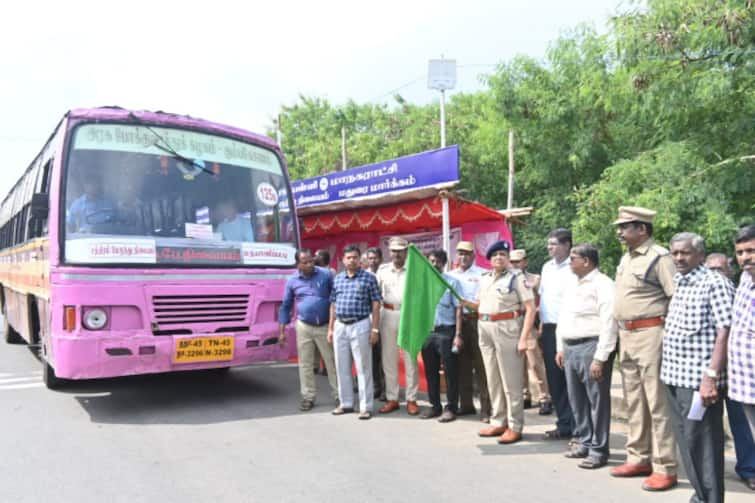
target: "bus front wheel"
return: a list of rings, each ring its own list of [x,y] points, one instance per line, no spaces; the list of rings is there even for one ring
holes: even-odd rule
[[[43,381],[47,388],[52,390],[61,388],[67,381],[67,380],[59,378],[56,375],[53,367],[48,362],[43,360]]]
[[[4,336],[6,343],[13,344],[20,344],[25,342],[18,332],[9,324],[7,314],[4,317]]]

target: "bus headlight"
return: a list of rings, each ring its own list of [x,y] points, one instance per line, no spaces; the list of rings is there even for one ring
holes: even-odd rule
[[[108,318],[107,314],[104,309],[98,308],[86,310],[82,319],[83,324],[87,329],[92,330],[99,330],[103,328],[107,324]]]

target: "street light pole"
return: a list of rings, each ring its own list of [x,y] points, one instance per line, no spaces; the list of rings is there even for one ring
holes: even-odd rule
[[[446,138],[445,115],[445,89],[440,89],[440,126],[441,144],[441,148],[446,148]]]
[[[441,54],[441,60],[429,60],[428,83],[428,88],[435,89],[440,91],[440,124],[441,148],[446,148],[445,105],[445,91],[455,87],[456,79],[456,64],[455,60],[445,60]],[[450,245],[450,215],[448,194],[445,190],[440,193],[442,208],[442,245],[444,250],[450,258],[451,254]]]

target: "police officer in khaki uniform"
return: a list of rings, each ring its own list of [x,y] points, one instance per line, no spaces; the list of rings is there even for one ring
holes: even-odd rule
[[[617,477],[649,476],[644,480],[643,489],[653,491],[666,490],[676,485],[676,448],[665,390],[660,379],[664,317],[674,289],[673,279],[676,269],[668,250],[656,244],[652,238],[655,211],[639,207],[619,207],[619,217],[616,221],[618,238],[628,249],[622,258],[616,272],[614,316],[619,326],[619,359],[625,397],[628,409],[629,432],[627,438],[627,459],[625,463],[612,469],[610,474]]]
[[[389,240],[389,248],[391,256],[391,262],[380,266],[376,274],[383,300],[383,304],[380,318],[380,337],[387,403],[378,411],[384,414],[392,412],[399,408],[399,348],[397,342],[401,305],[403,299],[406,274],[406,268],[405,264],[407,253],[408,243],[406,239],[399,237],[394,237]],[[406,350],[401,350],[405,368],[407,411],[410,415],[419,415],[419,407],[417,401],[419,378],[416,360]]]
[[[539,344],[537,330],[533,329],[527,336],[527,351],[525,355],[526,366],[524,373],[524,384],[523,388],[525,408],[528,408],[530,400],[530,381],[533,385],[539,407],[539,415],[547,415],[552,412],[552,408],[542,351]],[[511,252],[510,260],[512,268],[519,269],[524,276],[526,286],[532,289],[535,296],[535,304],[537,308],[537,293],[539,289],[540,275],[531,273],[526,270],[528,263],[526,249],[516,249]]]
[[[532,289],[526,286],[524,277],[519,271],[509,268],[509,242],[499,241],[488,248],[487,257],[494,269],[481,277],[478,303],[463,301],[464,306],[478,311],[479,346],[483,357],[492,407],[490,425],[479,432],[479,436],[486,437],[500,436],[498,442],[506,445],[521,440],[524,420],[523,393],[524,354],[527,348],[527,336],[533,327],[535,314],[534,295]]]

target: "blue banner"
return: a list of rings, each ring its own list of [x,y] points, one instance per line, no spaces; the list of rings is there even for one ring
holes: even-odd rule
[[[312,178],[292,182],[293,199],[297,208],[315,206],[345,200],[408,191],[436,186],[447,186],[459,181],[459,161],[458,144],[445,148],[421,153],[379,163],[328,174]]]

